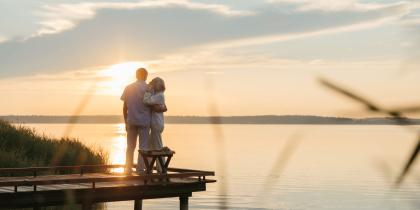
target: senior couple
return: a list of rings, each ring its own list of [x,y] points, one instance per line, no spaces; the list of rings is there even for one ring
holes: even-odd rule
[[[147,84],[146,82],[148,75],[147,69],[139,68],[136,72],[136,81],[126,87],[120,99],[124,102],[123,108],[123,112],[127,134],[126,164],[125,169],[125,174],[131,174],[133,166],[133,158],[138,138],[139,140],[139,150],[155,150],[162,149],[163,145],[161,135],[164,128],[164,121],[163,112],[167,112],[164,96],[165,86],[164,82],[161,78],[157,77]],[[145,166],[141,156],[139,154],[136,171],[139,175],[145,172]]]

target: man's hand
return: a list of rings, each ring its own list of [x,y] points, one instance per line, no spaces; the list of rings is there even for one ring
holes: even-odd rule
[[[152,108],[153,111],[156,112],[160,113],[168,111],[167,110],[167,109],[166,105],[162,105],[156,104],[157,105],[153,105]]]
[[[161,108],[162,112],[166,112],[167,110],[167,109],[166,105],[161,105]]]

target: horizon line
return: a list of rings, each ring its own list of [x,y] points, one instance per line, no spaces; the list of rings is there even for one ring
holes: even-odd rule
[[[355,119],[376,119],[380,118],[385,119],[391,118],[392,117],[384,116],[376,116],[354,117],[336,116],[308,114],[286,114],[282,115],[272,114],[263,114],[261,115],[218,115],[220,116],[214,115],[213,116],[209,115],[165,115],[165,117],[197,117],[204,118],[219,117],[223,118],[244,117],[317,117],[332,118]],[[29,114],[25,115],[7,114],[2,114],[4,115],[0,115],[0,117],[123,117],[122,115],[114,114],[101,114],[81,115],[54,115],[32,114],[34,115]],[[406,117],[409,119],[420,119],[420,118],[414,117]]]

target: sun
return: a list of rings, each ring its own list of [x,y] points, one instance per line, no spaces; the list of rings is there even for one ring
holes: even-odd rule
[[[125,63],[114,64],[105,69],[98,71],[98,76],[103,79],[98,85],[100,89],[100,93],[106,94],[117,95],[121,94],[125,86],[134,81],[135,81],[135,73],[137,69],[142,67],[146,68],[147,67],[144,63],[140,62],[123,62]]]

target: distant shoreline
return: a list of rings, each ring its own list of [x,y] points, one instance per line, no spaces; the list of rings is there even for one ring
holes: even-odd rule
[[[172,124],[302,124],[325,125],[394,125],[398,124],[396,121],[390,118],[365,118],[361,119],[334,117],[312,116],[296,115],[263,115],[259,116],[227,116],[215,117],[193,116],[165,116],[165,123]],[[12,123],[41,124],[72,124],[76,123],[83,124],[108,124],[123,123],[123,120],[122,116],[116,115],[94,115],[72,116],[56,116],[34,115],[9,115],[5,116],[0,116],[0,119],[3,119]],[[420,125],[420,119],[408,119],[409,125]]]

